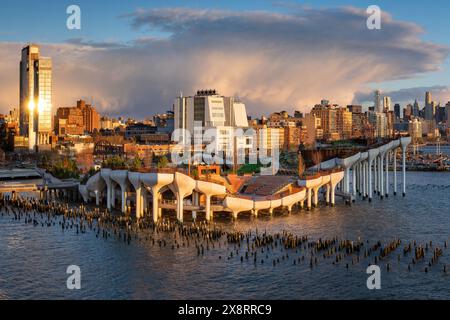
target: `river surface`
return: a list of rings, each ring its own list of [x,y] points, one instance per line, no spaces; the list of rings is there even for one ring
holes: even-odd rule
[[[436,146],[425,146],[423,147],[419,147],[419,151],[421,151],[425,153],[434,154],[436,154],[437,148]],[[440,152],[445,155],[450,156],[450,146],[444,145],[443,144],[440,148]]]
[[[381,240],[384,245],[397,237],[403,241],[400,247],[386,259],[379,263],[381,270],[381,290],[368,290],[366,285],[368,260],[364,260],[357,264],[346,267],[345,261],[332,265],[333,259],[319,259],[318,265],[311,269],[308,262],[293,264],[293,258],[300,257],[295,251],[275,252],[262,264],[249,259],[242,262],[236,257],[228,259],[233,246],[216,247],[199,256],[194,246],[171,250],[169,246],[161,248],[146,241],[132,241],[130,245],[112,238],[106,240],[89,231],[84,234],[77,234],[71,229],[62,231],[60,226],[43,227],[12,220],[11,216],[0,216],[0,299],[418,299],[450,299],[450,271],[443,272],[444,265],[450,270],[450,248],[444,250],[443,256],[425,274],[424,270],[431,256],[428,251],[426,261],[417,264],[408,272],[411,256],[403,257],[403,247],[410,241],[416,240],[418,244],[433,241],[433,246],[444,248],[444,242],[450,240],[450,173],[408,172],[407,197],[391,196],[385,200],[376,199],[371,203],[359,199],[353,206],[347,206],[339,200],[335,208],[322,206],[308,213],[304,211],[295,214],[253,220],[242,218],[236,224],[222,219],[217,222],[223,229],[256,230],[274,233],[286,230],[298,235],[308,235],[310,240],[335,237],[374,242]],[[68,290],[66,286],[67,275],[66,270],[69,265],[78,265],[81,270],[81,290]],[[275,257],[281,261],[275,266],[271,263]],[[281,259],[285,253],[289,253],[289,259]],[[389,273],[386,268],[388,262],[392,265]]]

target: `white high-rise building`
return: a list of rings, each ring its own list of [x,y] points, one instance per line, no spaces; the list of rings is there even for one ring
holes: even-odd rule
[[[410,135],[413,139],[417,139],[421,138],[423,133],[422,128],[422,121],[417,118],[413,118],[413,119],[409,121],[408,126],[408,130]]]
[[[50,138],[52,130],[52,59],[40,57],[39,46],[31,44],[23,48],[20,64],[20,134],[28,138],[29,149],[34,151],[37,147],[50,145]]]
[[[376,90],[374,93],[374,111],[377,112],[383,112],[381,101],[381,94],[380,90]]]
[[[376,138],[383,138],[388,136],[387,119],[386,114],[381,112],[369,112],[368,116],[368,120],[370,124],[372,124],[375,129],[374,133]]]
[[[183,136],[179,137],[179,142],[186,144],[190,143],[188,135],[190,135],[192,145],[197,143],[194,139],[195,134],[201,135],[206,132],[211,136],[203,136],[203,143],[209,143],[214,142],[217,151],[224,151],[232,146],[236,143],[238,149],[247,148],[251,148],[252,144],[252,137],[234,138],[235,129],[240,128],[245,130],[248,126],[247,114],[245,104],[233,97],[225,97],[220,95],[214,90],[199,90],[195,96],[184,97],[180,96],[174,102],[175,129],[182,129]]]

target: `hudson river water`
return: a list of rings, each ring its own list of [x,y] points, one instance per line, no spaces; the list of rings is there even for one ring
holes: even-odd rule
[[[419,150],[425,153],[436,154],[436,149],[438,149],[434,146],[426,146],[424,147],[420,147]],[[441,152],[445,155],[449,156],[450,154],[450,146],[446,145],[442,145],[440,149]]]
[[[335,208],[322,207],[311,212],[254,220],[241,220],[235,225],[225,220],[218,222],[223,228],[245,230],[251,229],[273,233],[287,230],[298,235],[308,235],[310,240],[337,236],[342,239],[381,241],[384,245],[399,236],[403,243],[389,258],[379,263],[381,270],[381,290],[368,290],[366,285],[368,260],[346,268],[345,262],[333,265],[331,260],[320,259],[318,265],[310,269],[309,262],[293,265],[292,259],[282,260],[279,251],[280,262],[275,267],[272,263],[272,256],[263,264],[236,258],[227,259],[231,251],[227,246],[215,247],[199,257],[194,246],[173,250],[152,245],[149,241],[132,241],[130,245],[113,238],[106,240],[89,230],[86,234],[78,234],[73,230],[62,231],[60,226],[43,227],[12,220],[6,216],[0,217],[0,299],[323,299],[411,299],[415,298],[450,299],[450,248],[445,249],[438,262],[425,273],[425,262],[417,263],[408,273],[408,265],[412,256],[403,257],[403,247],[410,241],[416,240],[418,244],[433,241],[433,246],[444,247],[444,242],[450,240],[450,173],[420,173],[408,172],[408,184],[407,197],[398,196],[382,200],[376,199],[371,203],[359,200],[351,207],[344,205],[340,200]],[[78,265],[81,269],[81,290],[67,290],[66,285],[68,265]],[[386,270],[386,263],[391,263],[391,271]],[[298,256],[294,252],[288,251],[292,258]],[[447,264],[447,275],[442,271]],[[396,258],[401,255],[400,263]]]

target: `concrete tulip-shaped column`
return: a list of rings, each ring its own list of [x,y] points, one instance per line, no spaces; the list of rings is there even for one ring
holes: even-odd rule
[[[381,150],[376,160],[377,162],[377,194],[381,196],[382,182],[383,173],[382,175],[383,168],[382,170],[382,164],[381,159],[382,161]]]
[[[128,171],[126,170],[113,170],[110,176],[112,180],[116,182],[120,186],[121,190],[121,209],[122,213],[126,213],[126,207],[127,191],[128,175]]]
[[[100,174],[102,175],[101,176],[105,182],[107,190],[107,197],[106,195],[107,201],[107,208],[110,212],[112,207],[111,203],[113,191],[112,188],[113,187],[111,179],[111,174],[112,170],[110,169],[101,169]]]
[[[360,196],[361,194],[364,200],[366,197],[366,165],[368,158],[368,152],[362,152],[361,155],[359,165],[360,168],[359,173],[359,190]]]
[[[235,197],[227,196],[224,201],[224,207],[228,209],[232,212],[233,219],[237,219],[238,215],[240,212],[249,211],[253,210],[254,206],[254,201],[252,200]]]
[[[290,195],[286,196],[281,199],[282,205],[283,206],[287,208],[289,213],[292,211],[292,208],[295,204],[300,202],[304,200],[306,196],[306,189],[302,189],[297,192]]]
[[[373,165],[373,191],[376,195],[378,192],[378,182],[379,174],[377,168],[378,170],[378,156],[374,158]]]
[[[100,196],[98,190],[96,190],[94,191],[96,202],[96,206],[99,206],[100,204]]]
[[[192,194],[192,205],[195,207],[199,207],[199,192],[198,192],[194,190]],[[197,217],[197,210],[195,209],[193,210],[192,211],[192,218],[194,222],[196,221]]]
[[[312,194],[313,190],[312,188],[308,188],[307,191],[307,210],[310,211],[312,207]]]
[[[204,181],[196,181],[195,191],[196,189],[196,191],[204,194],[206,198],[205,215],[207,221],[210,221],[212,219],[211,206],[211,197],[213,196],[224,195],[226,194],[226,187],[218,184]]]
[[[214,214],[212,210],[211,209],[211,195],[205,195],[205,218],[208,222],[209,221],[213,220]]]
[[[360,175],[359,180],[360,178],[359,189],[360,187],[359,193],[360,191],[360,196],[362,196],[364,200],[365,198],[365,191],[364,193],[365,185],[365,162],[367,161],[362,161],[360,165],[360,169],[359,171]]]
[[[358,188],[359,196],[363,196],[364,198],[364,165],[365,161],[361,161],[359,165],[359,169],[358,171],[359,175],[358,176]]]
[[[403,196],[406,196],[406,153],[408,145],[411,143],[411,137],[405,137],[400,139],[400,142],[402,150],[402,162],[403,182]]]
[[[321,184],[313,188],[314,193],[314,197],[313,202],[314,207],[316,207],[318,206],[319,198],[319,191],[321,187],[329,184],[331,180],[331,175],[327,174],[329,175],[323,175],[322,178]]]
[[[387,198],[389,195],[389,162],[392,155],[392,151],[395,147],[395,143],[396,142],[392,141],[388,144],[388,150],[386,154],[386,169],[385,167],[386,175],[386,179],[385,177],[386,183],[386,192],[385,194]]]
[[[371,165],[368,159],[365,164],[365,198],[368,199],[369,199],[369,186],[372,182],[372,180],[369,181],[369,177],[371,174]]]
[[[372,178],[372,165],[375,159],[376,162],[376,159],[379,153],[379,149],[370,149],[368,152],[368,192],[369,202],[373,201],[372,200],[373,193]]]
[[[255,199],[253,202],[253,206],[252,210],[258,212],[261,210],[269,210],[270,212],[271,206],[271,202],[270,200],[260,199]]]
[[[333,208],[335,205],[335,193],[336,185],[332,184],[330,184],[330,204]]]
[[[356,196],[357,194],[357,171],[358,163],[356,163],[352,168],[352,192],[353,196]]]
[[[364,176],[364,165],[365,161],[361,161],[359,164],[358,173],[358,190],[359,196],[363,196],[364,198],[364,192],[363,194],[364,186],[364,180],[363,182]]]
[[[384,197],[384,190],[385,192],[384,183],[384,163],[385,153],[380,155],[380,161],[379,159],[380,165],[380,194],[382,200]]]
[[[328,183],[326,186],[326,191],[325,196],[326,206],[330,205],[331,188],[331,187],[330,183],[329,185]]]
[[[84,201],[86,204],[89,200],[89,193],[85,185],[81,185],[81,184],[78,186],[79,190],[78,190]],[[52,194],[50,189],[48,192],[50,197],[51,197]]]
[[[136,194],[136,218],[139,218],[138,219],[143,217],[143,211],[142,194],[143,190],[142,192],[143,187],[141,181],[141,177],[140,179],[141,174],[137,172],[129,172],[128,174],[128,178],[135,190]]]
[[[303,179],[298,180],[298,185],[306,188],[306,192],[307,210],[311,210],[312,204],[312,193],[313,189],[318,187],[321,185],[322,181],[322,176],[314,177]]]
[[[386,144],[379,148],[380,152],[379,157],[379,183],[380,189],[379,187],[380,195],[380,196],[382,200],[385,194],[384,167],[384,161],[390,149],[390,144]]]
[[[337,172],[331,173],[330,178],[330,187],[331,191],[330,194],[330,198],[331,206],[334,206],[335,204],[335,190],[336,186],[344,177],[344,171],[341,171]]]
[[[398,148],[395,148],[394,152],[393,153],[393,165],[394,185],[394,196],[397,195],[397,158]]]
[[[158,208],[157,210],[158,218],[161,219],[162,219],[162,208]],[[158,201],[162,201],[163,198],[161,193],[158,198]]]
[[[391,147],[392,151],[392,155],[393,159],[392,158],[393,170],[393,177],[394,193],[394,197],[397,193],[397,152],[400,145],[400,139],[398,139],[391,142],[392,143]]]
[[[89,178],[86,184],[86,189],[89,193],[90,192],[94,193],[96,201],[96,205],[99,206],[100,204],[100,198],[101,194],[104,190],[106,188],[106,184],[104,180],[101,176],[100,172]]]
[[[336,162],[338,166],[342,167],[345,171],[344,173],[343,190],[346,193],[350,193],[350,170],[354,164],[361,160],[361,153],[358,153],[354,155],[347,158],[340,158],[336,159]],[[355,188],[355,186],[352,187]]]
[[[316,208],[318,207],[319,197],[319,192],[320,186],[316,187],[312,189],[313,190],[312,205],[315,209]]]
[[[281,198],[279,199],[272,199],[270,202],[270,207],[269,211],[272,216],[273,214],[274,209],[278,208],[282,206],[282,202]]]
[[[177,216],[179,222],[183,222],[184,216],[183,218],[184,212],[184,198],[191,195],[196,186],[196,181],[190,177],[186,175],[176,172],[174,176],[174,180],[173,184],[176,190],[177,202]]]
[[[160,216],[159,202],[160,196],[159,191],[164,187],[171,184],[174,180],[174,174],[152,173],[144,173],[140,175],[140,179],[143,184],[151,190],[153,202],[153,220],[155,224]]]
[[[385,196],[388,197],[389,197],[389,162],[391,151],[390,149],[386,154],[385,159]]]
[[[386,153],[385,158],[385,196],[386,198],[389,197],[389,166],[390,152],[391,152],[390,150]]]
[[[148,192],[147,187],[143,186],[141,190],[141,198],[142,210],[142,214],[143,216],[148,214]]]
[[[364,200],[365,198],[365,173],[366,173],[365,169],[365,165],[366,161],[362,161],[361,163],[360,172],[360,193],[362,196]]]

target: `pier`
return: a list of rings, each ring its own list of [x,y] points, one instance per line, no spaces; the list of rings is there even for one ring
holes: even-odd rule
[[[402,194],[406,197],[406,158],[407,148],[411,141],[411,137],[403,137],[381,145],[376,145],[348,157],[344,158],[334,158],[321,163],[313,168],[328,169],[339,167],[344,169],[344,177],[337,187],[341,192],[355,196],[359,195],[371,202],[375,194],[381,198],[389,196],[390,192],[389,173],[390,168],[393,168],[394,178],[393,184],[394,186],[393,194],[397,195],[397,184],[398,152],[401,151],[402,185]]]
[[[255,192],[250,194],[231,189],[229,182],[219,176],[214,178],[196,179],[182,172],[134,172],[126,170],[115,170],[104,168],[89,179],[85,185],[79,185],[79,191],[84,201],[88,202],[94,199],[97,206],[104,204],[108,210],[118,209],[123,213],[130,213],[132,206],[138,219],[150,214],[155,222],[161,219],[163,209],[175,210],[178,221],[183,222],[185,211],[189,211],[195,218],[199,212],[204,212],[206,221],[212,221],[215,211],[229,212],[235,220],[240,213],[247,212],[256,217],[263,211],[272,215],[275,209],[285,209],[290,213],[295,206],[309,210],[319,205],[319,194],[324,194],[326,205],[335,206],[335,199],[338,195],[348,202],[355,201],[358,194],[372,202],[375,193],[381,198],[389,196],[389,167],[394,169],[394,187],[393,194],[397,195],[397,155],[400,149],[402,153],[402,194],[406,196],[406,150],[411,141],[411,137],[403,137],[384,144],[373,146],[344,158],[334,158],[321,163],[315,168],[310,168],[293,182],[286,184],[280,184],[279,188],[271,188],[276,192],[267,194]]]
[[[75,181],[62,181],[53,177],[47,173],[40,169],[14,169],[10,170],[0,170],[0,194],[10,193],[14,199],[18,193],[32,193],[39,192],[39,196],[41,200],[61,199],[69,201],[77,201],[80,199],[79,192],[79,182]]]

